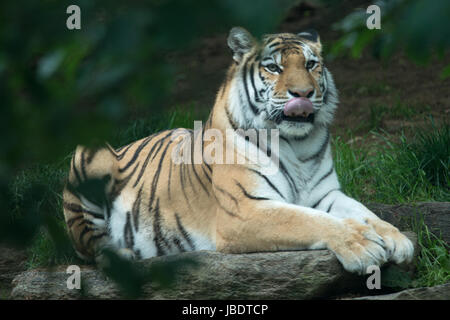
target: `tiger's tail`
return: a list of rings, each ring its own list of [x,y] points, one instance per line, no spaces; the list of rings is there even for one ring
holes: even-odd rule
[[[107,147],[98,149],[90,149],[80,146],[77,147],[71,162],[69,177],[63,192],[63,209],[68,232],[77,253],[83,260],[93,261],[101,248],[109,243],[110,237],[107,222],[110,214],[111,202],[111,197],[118,171],[118,161],[114,150],[108,145]]]

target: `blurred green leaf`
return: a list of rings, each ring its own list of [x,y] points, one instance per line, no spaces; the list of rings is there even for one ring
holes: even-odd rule
[[[441,75],[441,79],[445,79],[449,77],[450,75],[450,65],[447,65],[442,71],[440,77]]]
[[[419,64],[427,64],[433,55],[443,58],[450,47],[450,6],[450,2],[446,1],[406,0],[392,0],[390,1],[376,1],[375,4],[381,8],[381,30],[368,30],[366,24],[366,20],[369,16],[364,9],[359,9],[353,12],[332,27],[336,30],[342,32],[341,38],[333,45],[331,50],[332,56],[347,54],[355,58],[360,57],[363,50],[368,47],[372,47],[373,54],[377,57],[386,59],[398,51],[404,51],[410,59]],[[441,76],[445,78],[449,71],[445,69]]]

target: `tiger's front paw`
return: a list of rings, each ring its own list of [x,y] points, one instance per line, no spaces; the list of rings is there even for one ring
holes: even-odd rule
[[[368,225],[372,226],[375,230],[383,239],[385,243],[389,261],[392,261],[398,264],[405,262],[411,262],[413,257],[414,251],[414,247],[411,241],[404,235],[395,227],[389,223],[380,219],[367,219]]]
[[[375,265],[380,266],[388,260],[388,256],[385,247],[385,243],[381,236],[370,226],[358,222],[352,219],[346,219],[342,221],[342,230],[339,231],[328,244],[328,248],[332,250],[347,271],[366,275],[368,266]]]

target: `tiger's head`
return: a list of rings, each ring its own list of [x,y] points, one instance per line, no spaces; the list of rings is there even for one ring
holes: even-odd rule
[[[307,31],[296,34],[286,33],[264,35],[262,41],[258,41],[246,30],[238,26],[230,30],[228,38],[228,44],[232,51],[235,64],[230,70],[233,74],[231,91],[229,97],[229,104],[230,110],[240,127],[260,129],[280,129],[280,136],[301,138],[307,136],[315,126],[326,126],[331,123],[337,104],[337,92],[331,74],[324,65],[321,53],[321,44],[318,34],[314,31]]]

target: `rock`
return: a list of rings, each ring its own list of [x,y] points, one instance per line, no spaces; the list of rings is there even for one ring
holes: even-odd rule
[[[384,220],[394,225],[402,230],[407,230],[411,228],[411,223],[422,214],[426,225],[437,236],[441,235],[443,240],[450,245],[450,202],[422,202],[415,205],[398,205],[370,204],[366,206]]]
[[[450,283],[445,284],[431,287],[425,287],[419,288],[409,289],[394,293],[382,295],[369,296],[354,298],[350,300],[450,300]]]
[[[313,251],[297,251],[239,254],[226,254],[210,251],[189,252],[170,256],[156,257],[138,262],[139,267],[148,268],[157,263],[174,262],[189,258],[195,259],[199,263],[196,268],[188,269],[179,269],[175,274],[175,283],[171,288],[157,290],[151,283],[144,286],[143,299],[313,299],[331,297],[365,286],[367,279],[346,272],[331,251],[325,250],[315,250]],[[116,285],[105,277],[102,273],[91,266],[82,266],[81,280],[83,284],[83,297],[80,290],[66,288],[66,281],[69,276],[66,272],[66,266],[60,266],[52,270],[31,270],[18,275],[13,281],[14,288],[11,297],[17,299],[118,299],[122,297]],[[414,241],[414,234],[406,233]]]
[[[0,299],[6,298],[10,295],[11,287],[11,282],[14,278],[17,275],[25,270],[25,265],[26,255],[25,250],[21,249],[11,248],[7,247],[4,245],[0,245]]]

